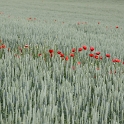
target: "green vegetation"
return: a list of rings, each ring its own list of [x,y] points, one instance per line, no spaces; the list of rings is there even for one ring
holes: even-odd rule
[[[124,124],[124,108],[123,104],[124,98],[124,74],[124,48],[123,50],[124,42],[124,31],[123,14],[124,10],[123,6],[124,2],[122,1],[111,0],[107,1],[97,0],[92,1],[80,0],[76,1],[70,0],[71,1],[43,0],[30,1],[18,0],[20,1],[12,0],[1,1],[0,2],[1,7],[0,8],[0,124]],[[76,52],[71,50],[76,47]],[[95,48],[92,52],[91,47]],[[82,48],[85,45],[87,49]],[[99,51],[101,55],[97,55]]]

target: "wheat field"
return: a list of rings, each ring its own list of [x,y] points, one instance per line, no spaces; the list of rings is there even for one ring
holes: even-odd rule
[[[124,2],[123,0],[78,0],[77,1],[71,0],[0,0],[0,124],[124,124],[124,66],[124,15],[123,17],[124,10],[123,6]]]

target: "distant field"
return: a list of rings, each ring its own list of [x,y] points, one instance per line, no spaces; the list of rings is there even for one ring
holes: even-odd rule
[[[124,25],[124,1],[120,0],[119,1],[115,0],[94,0],[90,1],[86,0],[39,0],[0,0],[0,102],[0,124],[124,124],[124,84]]]

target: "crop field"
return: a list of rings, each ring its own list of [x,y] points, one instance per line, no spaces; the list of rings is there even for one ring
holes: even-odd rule
[[[124,6],[124,1],[122,0],[70,0],[0,0],[0,124],[124,124]]]

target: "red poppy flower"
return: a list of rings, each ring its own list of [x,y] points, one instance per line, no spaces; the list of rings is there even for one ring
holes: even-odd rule
[[[118,63],[122,61],[118,59],[113,59],[112,62],[118,62]]]
[[[90,47],[90,51],[94,51],[94,47]]]
[[[124,62],[121,63],[124,64]]]
[[[100,22],[97,23],[100,24]]]
[[[89,54],[90,57],[94,57],[94,54],[90,53],[92,54]]]
[[[65,59],[67,62],[69,60],[68,56],[66,56]]]
[[[80,63],[82,62],[77,62],[78,65],[82,64]]]
[[[49,51],[50,54],[54,52],[53,48],[52,50],[51,48]]]
[[[83,48],[78,48],[79,53],[81,51],[82,51]]]
[[[28,48],[30,46],[26,44],[24,47],[24,48]]]
[[[64,54],[62,53],[60,53],[60,57],[64,57]]]
[[[116,28],[119,28],[117,25]]]
[[[38,54],[39,58],[42,54],[40,53]]]
[[[99,59],[102,59],[104,57],[100,56],[99,55]]]
[[[74,54],[72,53],[69,55],[72,57],[74,57]]]
[[[1,46],[3,49],[7,47],[5,46],[7,45],[3,44]]]
[[[110,54],[106,54],[106,57],[110,58]]]
[[[58,54],[61,54],[61,51],[57,51]]]
[[[96,52],[96,55],[100,55],[100,52]]]
[[[76,48],[72,48],[72,52],[76,52]]]
[[[87,50],[87,46],[83,45],[85,46],[82,46],[84,50]]]
[[[116,62],[116,59],[113,59],[112,62]]]
[[[95,55],[94,58],[97,59],[100,57],[97,55]]]

